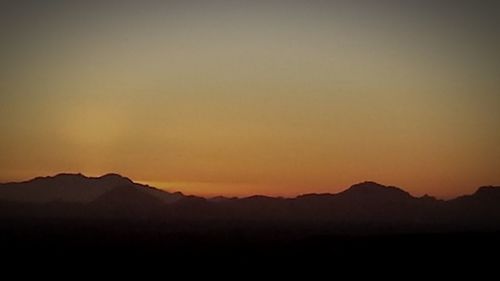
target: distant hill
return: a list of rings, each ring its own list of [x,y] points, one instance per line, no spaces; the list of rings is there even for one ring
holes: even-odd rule
[[[107,174],[100,177],[87,177],[81,174],[60,174],[50,177],[40,177],[24,182],[0,184],[0,200],[12,202],[37,203],[63,202],[84,203],[88,203],[93,201],[107,192],[118,186],[129,186],[153,196],[166,203],[170,203],[174,202],[182,197],[182,193],[170,193],[151,187],[133,182],[128,178],[115,174]]]
[[[470,228],[500,228],[500,187],[481,187],[473,194],[446,201],[436,199],[430,196],[416,197],[397,187],[386,186],[373,182],[365,182],[356,184],[341,192],[334,194],[306,194],[293,198],[279,198],[256,195],[244,198],[232,198],[218,197],[210,199],[194,196],[187,196],[177,192],[173,193],[136,183],[125,177],[115,174],[110,174],[99,177],[89,177],[79,174],[61,174],[51,177],[41,177],[25,182],[0,184],[0,217],[61,217],[151,219],[161,221],[177,220],[204,221],[246,221],[333,225],[348,225],[397,228],[417,228],[434,229],[445,227],[457,229]]]

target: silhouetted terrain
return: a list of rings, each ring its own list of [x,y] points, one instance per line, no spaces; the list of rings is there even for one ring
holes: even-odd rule
[[[481,227],[490,229],[500,227],[500,187],[481,187],[474,194],[447,201],[439,200],[429,196],[418,198],[396,187],[385,186],[372,182],[366,182],[354,185],[346,190],[336,194],[307,194],[292,198],[276,198],[258,195],[244,198],[224,198],[220,197],[212,199],[167,192],[148,186],[135,183],[129,179],[115,174],[110,174],[97,178],[91,178],[78,174],[61,174],[54,177],[37,178],[27,182],[2,184],[0,188],[0,218],[77,218],[84,219],[121,218],[129,220],[150,220],[167,221],[171,220],[214,221],[220,220],[273,221],[292,223],[362,225],[366,228],[387,226],[392,229],[407,228],[439,229],[443,227],[475,228]]]
[[[219,197],[210,199],[167,192],[133,182],[127,178],[114,174],[91,178],[78,174],[62,174],[54,177],[37,178],[27,182],[2,184],[0,188],[0,233],[3,251],[11,252],[50,253],[63,255],[71,251],[93,254],[100,252],[115,255],[122,252],[141,254],[147,252],[161,254],[163,250],[181,256],[214,254],[231,256],[280,255],[292,256],[334,249],[336,254],[352,254],[363,249],[403,251],[399,248],[403,243],[406,250],[423,251],[428,247],[443,246],[453,248],[451,240],[466,246],[486,242],[490,248],[498,247],[500,226],[500,187],[481,187],[473,194],[446,201],[438,200],[428,196],[417,198],[396,187],[390,187],[371,182],[357,184],[338,194],[307,194],[292,198],[277,198],[262,196],[253,196],[245,198],[227,198]]]

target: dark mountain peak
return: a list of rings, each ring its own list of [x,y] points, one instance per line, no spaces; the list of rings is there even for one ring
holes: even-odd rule
[[[189,207],[196,208],[200,206],[205,206],[207,202],[210,202],[208,200],[202,197],[200,197],[192,195],[186,195],[188,196],[184,196],[173,203],[176,203],[173,205],[178,206]]]
[[[86,176],[81,173],[60,173],[56,175],[51,177],[50,176],[46,178],[87,178]]]
[[[367,181],[365,182],[359,183],[352,186],[348,189],[338,194],[362,196],[363,195],[372,196],[391,196],[408,197],[412,197],[409,193],[397,187],[391,186],[387,186],[371,181]]]
[[[48,182],[59,183],[78,182],[99,181],[103,181],[107,183],[107,184],[111,184],[116,183],[116,185],[121,185],[134,183],[130,179],[114,173],[110,173],[99,177],[88,177],[81,173],[60,173],[54,176],[43,177],[39,177],[27,182]]]
[[[97,178],[93,178],[97,180],[101,180],[105,181],[110,184],[118,185],[122,185],[133,184],[132,180],[126,177],[124,177],[118,174],[113,173],[109,173]]]
[[[70,180],[80,180],[88,178],[84,175],[80,173],[60,173],[53,176],[37,177],[33,179],[28,181],[29,182],[49,181],[52,180],[61,180],[65,181]]]
[[[335,194],[327,193],[305,193],[307,194],[302,194],[296,197],[296,199],[309,199],[324,198],[328,198],[335,197]]]
[[[215,203],[221,202],[225,202],[239,199],[236,197],[232,197],[220,196],[217,196],[207,199],[211,202],[217,202]]]
[[[117,186],[135,185],[140,186],[134,183],[128,178],[115,174],[109,174],[99,177],[89,177],[79,173],[61,173],[53,176],[39,177],[23,182],[3,184],[0,193],[0,199],[16,202],[32,202],[45,203],[57,201],[66,202],[90,202],[106,192]]]
[[[481,186],[483,187],[479,187],[477,191],[473,194],[476,195],[485,194],[500,193],[500,187],[498,186]]]
[[[358,183],[351,186],[350,188],[351,190],[362,189],[383,189],[387,187],[376,182],[370,181],[366,181],[364,182]]]
[[[117,174],[112,173],[108,174],[98,177],[89,177],[83,174],[79,173],[61,173],[54,176],[45,177],[41,178],[36,178],[29,182],[32,182],[43,185],[58,186],[71,186],[88,187],[97,185],[111,188],[111,187],[123,185],[129,185],[134,184],[130,179]]]
[[[424,194],[423,196],[419,197],[419,199],[427,201],[439,201],[438,199],[433,196],[427,195],[429,194]]]
[[[133,184],[132,180],[128,178],[115,173],[110,173],[103,175],[99,177],[89,177],[84,175],[80,173],[60,173],[53,177],[41,178],[43,179],[55,182],[56,183],[62,182],[67,183],[84,183],[99,182],[107,186],[114,187],[112,186],[126,185]]]
[[[84,175],[80,173],[60,173],[53,176],[37,177],[30,180],[24,182],[20,182],[12,183],[13,184],[26,184],[24,183],[39,185],[44,185],[42,186],[53,184],[67,184],[78,183],[83,182],[89,179],[89,178]]]
[[[116,179],[120,178],[124,178],[129,179],[119,174],[115,173],[108,173],[103,175],[99,178],[105,179],[106,178],[112,178]]]
[[[255,195],[243,198],[242,198],[239,200],[250,202],[262,201],[266,202],[270,201],[274,201],[282,199],[282,197],[273,197],[262,195]]]

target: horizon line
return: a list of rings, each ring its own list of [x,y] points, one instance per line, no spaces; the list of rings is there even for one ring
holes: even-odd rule
[[[387,188],[396,188],[404,192],[408,193],[411,197],[416,198],[430,197],[436,199],[436,200],[447,201],[465,196],[472,195],[482,188],[487,187],[499,187],[494,185],[483,185],[476,187],[475,191],[471,193],[462,194],[447,198],[437,197],[427,193],[421,196],[415,196],[408,191],[398,186],[382,184],[376,181],[368,180],[357,182],[337,192],[316,192],[298,193],[295,195],[285,195],[256,193],[252,194],[242,195],[206,194],[191,194],[176,190],[168,190],[156,185],[152,185],[152,183],[163,183],[160,181],[134,180],[117,172],[110,172],[102,174],[98,176],[89,176],[81,172],[61,172],[53,175],[41,176],[36,176],[29,179],[15,181],[0,182],[0,185],[15,184],[26,183],[37,179],[52,178],[63,176],[78,176],[90,179],[100,179],[111,176],[116,176],[127,179],[133,183],[147,186],[162,191],[172,193],[180,193],[187,196],[195,196],[209,199],[218,197],[231,198],[235,198],[239,199],[260,196],[274,198],[292,199],[308,195],[335,195],[343,192],[357,185],[366,184],[375,184]],[[216,184],[211,182],[208,184]]]

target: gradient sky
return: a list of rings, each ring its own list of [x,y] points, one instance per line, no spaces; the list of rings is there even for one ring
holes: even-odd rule
[[[312,192],[337,192],[356,182],[370,180],[401,187],[416,195],[431,194],[442,198],[472,192],[480,185],[500,184],[500,10],[494,1],[94,1],[15,1],[0,2],[0,181],[10,181],[63,172],[81,172],[92,176],[114,171],[136,180],[191,194],[208,195],[247,195],[256,193],[288,196]]]

